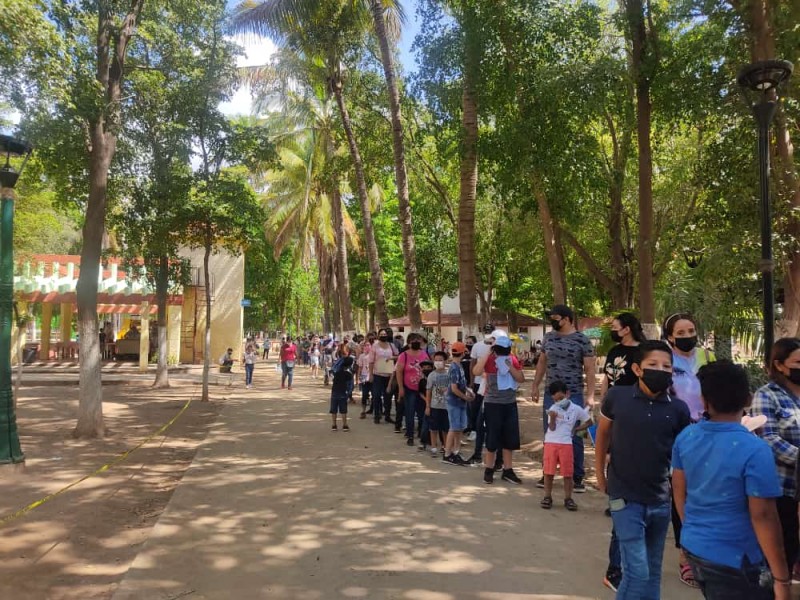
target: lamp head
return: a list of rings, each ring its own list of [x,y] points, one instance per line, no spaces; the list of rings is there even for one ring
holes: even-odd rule
[[[28,143],[8,135],[0,135],[0,152],[3,156],[5,160],[0,169],[0,186],[10,188],[14,188],[32,151],[32,146]]]
[[[755,92],[765,93],[777,88],[790,77],[793,71],[793,64],[785,60],[769,60],[765,61],[760,61],[746,66],[741,69],[737,78],[737,82],[743,89]]]

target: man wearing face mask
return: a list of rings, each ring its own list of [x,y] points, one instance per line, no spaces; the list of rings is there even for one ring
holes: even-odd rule
[[[608,493],[610,509],[622,556],[622,579],[617,590],[617,600],[659,600],[663,553],[671,516],[670,471],[673,445],[678,434],[691,423],[689,408],[684,402],[668,393],[672,380],[672,350],[663,341],[644,341],[638,348],[633,367],[639,383],[632,386],[615,386],[610,389],[603,404],[596,437],[596,470],[600,491]],[[605,459],[611,450],[607,478],[605,471]]]
[[[595,379],[595,351],[589,339],[575,328],[573,310],[563,305],[555,305],[548,313],[552,330],[545,335],[532,389],[532,399],[537,404],[539,400],[539,388],[546,374],[545,387],[557,381],[563,381],[568,387],[570,400],[580,408],[594,405]],[[583,482],[585,473],[584,466],[584,442],[582,436],[574,435],[573,440],[574,477],[574,493],[584,493],[586,488]],[[548,420],[547,413],[554,402],[549,393],[544,391],[543,422],[546,428]],[[544,477],[537,482],[537,487],[544,488]],[[584,374],[586,378],[586,395],[584,398]]]

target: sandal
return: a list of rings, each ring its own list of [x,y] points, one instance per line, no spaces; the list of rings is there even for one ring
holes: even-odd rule
[[[567,510],[571,512],[574,512],[578,510],[578,506],[574,501],[572,498],[569,498],[564,500],[564,505]]]
[[[552,508],[553,502],[552,497],[544,497],[540,502],[540,507],[544,509],[548,510]]]
[[[699,585],[695,579],[694,574],[691,567],[688,563],[679,564],[680,573],[679,575],[681,582],[692,588],[699,589]]]

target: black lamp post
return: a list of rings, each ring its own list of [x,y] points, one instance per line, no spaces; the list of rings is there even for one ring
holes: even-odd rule
[[[702,261],[704,255],[705,249],[684,248],[683,252],[686,264],[690,269],[694,269],[698,267]]]
[[[768,365],[770,352],[774,341],[774,324],[775,316],[773,271],[774,267],[772,248],[770,185],[769,131],[777,106],[778,98],[777,91],[779,86],[790,77],[793,70],[792,63],[782,60],[770,60],[754,63],[743,68],[738,75],[737,81],[745,93],[750,104],[758,127],[758,147],[760,170],[761,232],[762,254],[759,266],[762,274],[764,347],[764,365]]]
[[[0,135],[0,152],[5,158],[5,163],[0,169],[0,464],[23,463],[25,457],[21,450],[17,428],[15,410],[11,380],[11,339],[12,321],[14,317],[13,304],[13,238],[14,188],[33,148],[29,144],[6,135]]]

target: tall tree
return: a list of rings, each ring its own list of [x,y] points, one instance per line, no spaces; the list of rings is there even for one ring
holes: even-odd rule
[[[394,165],[399,206],[405,268],[406,306],[412,329],[421,330],[422,322],[415,243],[412,221],[411,203],[409,199],[408,178],[406,166],[405,148],[399,86],[396,78],[393,53],[387,28],[387,18],[388,10],[386,0],[370,0],[370,9],[372,13],[375,33],[379,43],[382,62],[388,90],[392,129]],[[392,2],[394,10],[390,14],[395,17],[394,23],[399,24],[402,14],[397,3]]]
[[[280,45],[295,52],[307,64],[318,64],[322,67],[317,74],[317,82],[322,79],[328,91],[334,96],[339,112],[354,168],[357,194],[360,203],[363,229],[375,304],[376,320],[379,326],[388,326],[388,321],[383,276],[377,248],[364,167],[344,93],[345,80],[342,63],[348,49],[366,29],[365,14],[361,8],[348,3],[328,2],[292,3],[281,0],[265,0],[261,2],[244,2],[237,7],[234,19],[234,26],[237,30],[270,37]]]

